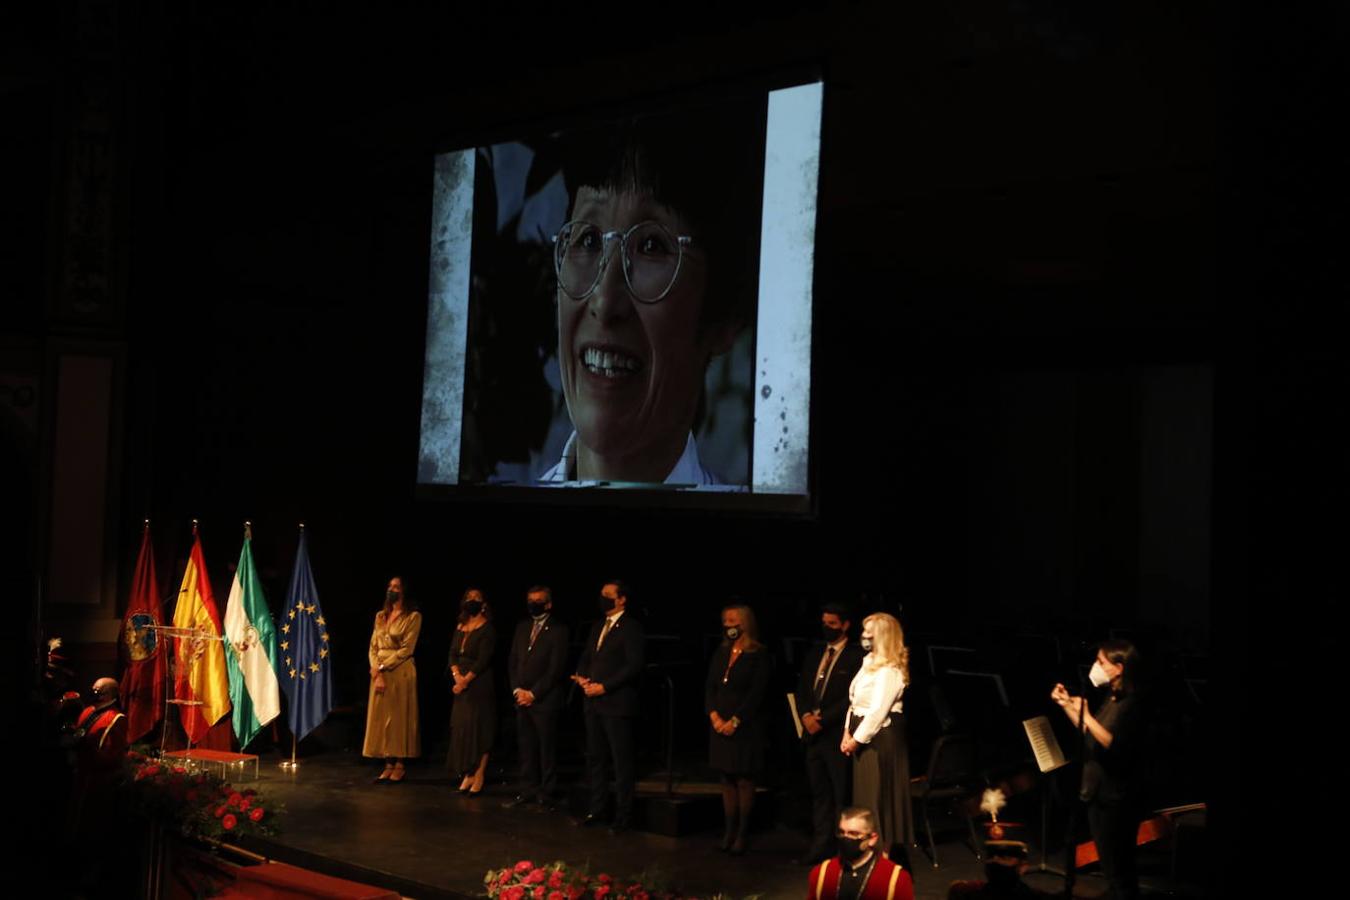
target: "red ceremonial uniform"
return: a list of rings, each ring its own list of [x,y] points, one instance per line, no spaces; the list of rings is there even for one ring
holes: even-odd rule
[[[914,895],[912,879],[908,872],[885,857],[878,856],[860,895],[860,900],[914,900]],[[836,900],[842,873],[842,863],[837,856],[817,865],[811,870],[808,886],[807,900]]]
[[[127,736],[126,717],[116,706],[107,707],[101,711],[91,705],[82,711],[76,726],[86,730],[77,747],[77,767],[83,776],[95,778],[117,770],[125,756],[127,748]]]

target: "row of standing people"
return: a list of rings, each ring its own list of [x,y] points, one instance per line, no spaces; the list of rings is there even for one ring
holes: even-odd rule
[[[813,802],[815,841],[803,861],[814,862],[832,855],[838,813],[850,802],[877,811],[879,830],[887,844],[913,842],[902,698],[908,678],[908,658],[899,621],[883,612],[863,619],[861,645],[850,642],[851,616],[846,607],[828,605],[822,613],[823,642],[807,658],[796,693]],[[646,658],[642,624],[626,614],[628,588],[618,579],[602,585],[599,602],[603,618],[593,625],[571,679],[582,690],[590,803],[580,826],[609,825],[614,832],[630,828],[635,779],[634,731],[639,711],[637,685]],[[721,849],[736,855],[744,852],[757,784],[762,780],[767,733],[767,696],[774,664],[760,641],[752,608],[737,603],[722,610],[723,640],[712,658],[705,683],[705,710],[709,723],[709,764],[720,775],[725,825]],[[539,585],[526,592],[527,619],[516,627],[507,665],[520,745],[521,783],[511,806],[557,803],[556,755],[558,723],[563,707],[569,639],[567,626],[553,619],[550,589]],[[420,755],[413,654],[422,622],[397,577],[391,581],[370,642],[371,686],[364,755],[387,761],[377,780],[396,782],[404,777],[404,760]],[[496,725],[492,660],[496,637],[482,593],[471,588],[463,596],[446,674],[454,699],[448,767],[463,793],[480,793]],[[603,821],[611,770],[616,793],[614,819]]]
[[[603,618],[594,625],[571,677],[584,694],[588,780],[591,787],[590,812],[579,825],[607,824],[617,832],[630,827],[635,780],[634,729],[639,710],[637,684],[645,662],[645,639],[640,621],[626,615],[627,587],[620,581],[605,582],[598,599]],[[522,770],[521,792],[511,805],[534,802],[555,806],[557,725],[563,706],[569,636],[566,625],[553,619],[551,591],[542,585],[527,591],[528,620],[519,624],[513,637],[508,667],[512,700],[516,708]],[[422,617],[396,577],[388,585],[383,609],[377,614],[369,651],[371,681],[364,756],[386,760],[377,781],[399,783],[405,776],[405,760],[421,755],[414,655]],[[451,741],[447,767],[463,793],[480,793],[496,728],[496,699],[492,663],[497,638],[482,592],[472,588],[463,595],[446,675],[454,698],[451,717]],[[617,795],[613,821],[602,822],[609,780],[606,770],[612,770]]]

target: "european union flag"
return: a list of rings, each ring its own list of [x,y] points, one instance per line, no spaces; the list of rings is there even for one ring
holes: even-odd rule
[[[289,725],[297,740],[302,739],[324,720],[332,708],[331,656],[329,650],[329,636],[308,558],[305,534],[302,527],[285,608],[279,621],[277,644],[278,677],[287,695]]]

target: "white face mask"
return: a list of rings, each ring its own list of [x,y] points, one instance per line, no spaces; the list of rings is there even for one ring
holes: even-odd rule
[[[1099,688],[1108,684],[1112,680],[1102,666],[1100,660],[1096,660],[1092,666],[1088,676],[1092,685]]]

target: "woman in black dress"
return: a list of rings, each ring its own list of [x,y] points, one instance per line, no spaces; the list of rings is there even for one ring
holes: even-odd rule
[[[477,794],[482,791],[487,763],[496,730],[495,697],[491,664],[497,636],[490,620],[490,612],[482,592],[474,587],[466,590],[461,600],[457,627],[452,637],[447,676],[454,696],[451,719],[450,745],[447,766],[451,776],[461,776],[460,793]]]
[[[1122,900],[1138,897],[1135,849],[1138,820],[1139,757],[1137,733],[1139,719],[1135,683],[1140,656],[1133,644],[1120,638],[1102,643],[1088,678],[1097,689],[1109,685],[1109,692],[1094,711],[1088,711],[1084,698],[1070,695],[1063,684],[1055,684],[1051,696],[1077,728],[1084,728],[1086,751],[1080,797],[1086,802],[1089,826],[1098,851],[1101,867],[1110,887],[1110,896]]]
[[[765,741],[763,703],[770,682],[772,661],[758,638],[755,616],[748,605],[731,605],[722,610],[723,642],[711,660],[705,691],[705,710],[710,720],[709,759],[711,767],[721,773],[725,831],[719,849],[737,855],[743,854],[754,798],[755,782],[762,771]]]

